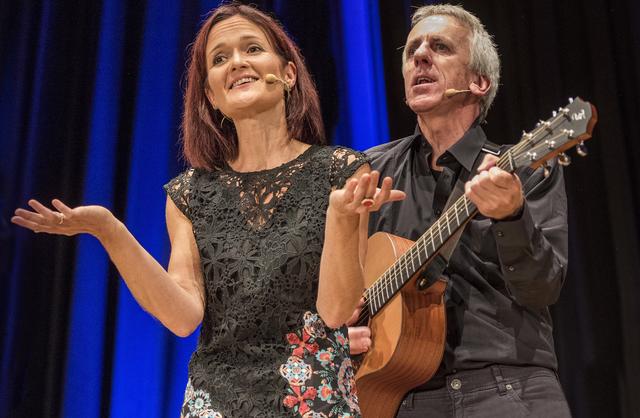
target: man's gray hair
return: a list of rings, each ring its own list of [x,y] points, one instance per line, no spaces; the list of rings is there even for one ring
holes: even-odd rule
[[[478,18],[473,14],[466,10],[462,6],[447,4],[425,5],[417,9],[412,16],[411,21],[411,29],[415,26],[422,20],[430,16],[440,15],[449,16],[454,18],[469,30],[470,34],[470,56],[469,69],[473,72],[478,75],[487,77],[490,81],[491,85],[487,94],[482,97],[480,104],[480,121],[484,120],[495,97],[498,89],[500,78],[500,61],[496,46],[491,35],[486,30],[484,26]]]

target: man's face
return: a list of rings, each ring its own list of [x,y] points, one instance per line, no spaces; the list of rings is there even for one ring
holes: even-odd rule
[[[463,26],[453,17],[441,15],[434,15],[421,20],[409,33],[405,47],[403,67],[406,100],[409,107],[416,113],[434,112],[443,113],[456,103],[454,99],[449,99],[444,96],[444,91],[451,88],[458,89],[468,89],[470,83],[474,81],[475,77],[468,69],[470,51],[469,30]]]

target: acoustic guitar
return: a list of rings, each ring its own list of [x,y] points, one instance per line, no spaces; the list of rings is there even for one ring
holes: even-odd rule
[[[387,233],[376,233],[369,238],[364,272],[365,280],[364,306],[357,324],[370,326],[373,344],[363,358],[356,375],[356,383],[361,411],[364,418],[377,418],[394,417],[401,401],[408,391],[428,381],[434,374],[442,360],[446,334],[446,322],[444,300],[446,281],[440,278],[432,282],[423,274],[427,266],[435,259],[445,243],[477,213],[476,206],[463,195],[415,242]],[[497,166],[511,173],[522,167],[543,168],[548,175],[547,162],[556,157],[560,165],[568,165],[571,159],[563,152],[576,145],[579,156],[586,155],[585,140],[589,139],[597,119],[597,112],[593,105],[578,98],[556,111],[550,119],[539,122],[534,130],[523,135],[519,143],[507,150],[497,161]]]

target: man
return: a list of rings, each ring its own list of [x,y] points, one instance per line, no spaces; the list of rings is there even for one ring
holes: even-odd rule
[[[479,213],[467,226],[443,274],[449,280],[445,296],[447,315],[447,341],[441,365],[433,378],[407,395],[396,417],[472,416],[477,417],[553,416],[563,417],[571,415],[556,375],[557,363],[553,343],[551,318],[547,307],[557,300],[566,273],[567,249],[566,199],[562,172],[556,163],[546,179],[540,170],[524,169],[514,175],[495,167],[496,153],[505,149],[488,143],[481,127],[498,88],[500,67],[498,55],[491,37],[477,18],[459,6],[432,5],[416,9],[403,54],[403,73],[407,105],[417,114],[418,126],[414,135],[367,150],[373,168],[392,178],[397,188],[407,193],[406,199],[371,214],[370,233],[384,231],[414,240],[423,234],[442,212],[448,197],[458,180],[465,181],[465,195],[478,207]],[[370,343],[367,328],[350,328],[354,353],[365,351]]]

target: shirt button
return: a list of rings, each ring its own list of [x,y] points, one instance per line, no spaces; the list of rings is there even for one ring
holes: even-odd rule
[[[510,272],[514,272],[516,270],[514,266],[508,266],[507,269]]]
[[[513,388],[511,384],[506,384],[505,387],[507,390],[512,390]]]
[[[504,237],[504,232],[502,231],[497,231],[497,236],[500,237]]]
[[[455,390],[459,390],[461,388],[462,384],[460,380],[456,378],[450,382],[450,384],[451,388]]]

